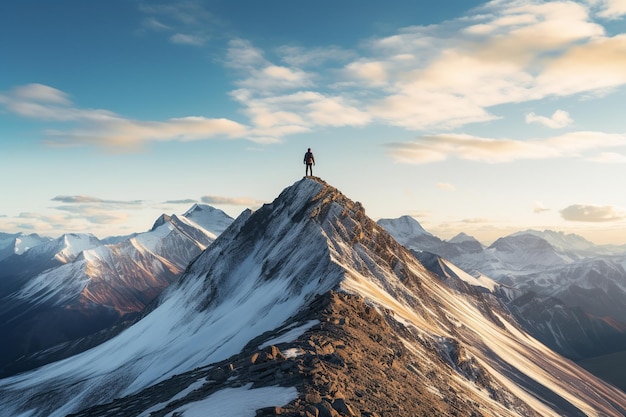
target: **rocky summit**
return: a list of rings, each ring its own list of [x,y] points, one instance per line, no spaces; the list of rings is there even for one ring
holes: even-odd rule
[[[449,286],[365,214],[364,208],[321,180],[308,177],[285,189],[276,200],[254,212],[245,212],[189,266],[181,279],[166,290],[137,323],[103,344],[66,360],[0,381],[0,407],[11,415],[49,416],[318,416],[623,416],[626,412],[626,394],[598,379],[528,335],[505,306],[483,288],[460,280]]]

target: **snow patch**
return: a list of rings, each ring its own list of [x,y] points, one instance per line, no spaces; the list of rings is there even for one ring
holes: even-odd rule
[[[304,324],[289,331],[282,335],[267,341],[260,345],[258,349],[263,349],[266,347],[282,343],[287,343],[292,342],[308,330],[318,324],[320,324],[320,320],[311,320]]]
[[[298,393],[296,387],[267,387],[251,389],[252,384],[247,384],[246,386],[238,388],[230,388],[224,389],[215,393],[203,400],[187,404],[167,414],[166,417],[172,417],[176,416],[187,417],[205,417],[209,416],[232,417],[254,417],[258,409],[266,407],[277,406],[283,406],[298,398]]]
[[[181,391],[166,402],[159,403],[153,406],[141,413],[138,417],[149,417],[151,413],[155,412],[164,408],[172,402],[183,398],[195,390],[200,388],[207,382],[207,378],[203,378],[190,385],[185,389]]]

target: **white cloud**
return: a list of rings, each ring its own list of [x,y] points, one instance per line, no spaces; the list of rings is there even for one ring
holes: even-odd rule
[[[374,86],[385,85],[388,79],[388,74],[385,67],[385,63],[377,61],[358,61],[350,63],[346,66],[346,70],[349,74],[365,81]]]
[[[626,0],[587,0],[591,5],[595,6],[597,12],[600,17],[608,19],[618,19],[626,15]]]
[[[613,206],[582,205],[578,204],[576,205],[571,205],[560,211],[561,216],[567,221],[586,222],[609,222],[622,220],[626,218],[626,213],[623,209]]]
[[[553,129],[563,128],[567,126],[573,122],[568,112],[561,110],[556,110],[551,117],[541,116],[535,114],[531,112],[527,114],[525,119],[527,123],[537,123]]]
[[[169,119],[165,121],[145,121],[129,119],[106,110],[96,109],[82,109],[73,105],[67,94],[54,88],[37,84],[14,88],[9,93],[0,95],[0,105],[4,105],[6,109],[21,116],[41,120],[61,122],[74,122],[73,126],[62,130],[48,129],[46,143],[53,146],[69,146],[92,145],[122,149],[136,149],[151,142],[164,141],[187,141],[217,138],[246,138],[252,140],[257,138],[248,137],[248,127],[232,120],[221,118],[210,118],[195,116]]]
[[[330,62],[344,62],[356,56],[355,52],[334,46],[324,47],[316,47],[307,49],[291,45],[285,45],[277,48],[276,50],[280,57],[280,60],[288,65],[300,68],[307,66],[314,67],[319,67]]]
[[[415,26],[401,29],[395,34],[361,43],[360,55],[352,57],[347,53],[334,52],[339,68],[316,66],[310,56],[321,55],[319,47],[309,53],[302,48],[285,47],[279,48],[288,67],[282,67],[268,59],[263,51],[242,40],[231,41],[228,64],[242,71],[238,85],[249,91],[248,102],[240,101],[253,116],[263,114],[266,122],[272,120],[268,113],[287,111],[267,105],[271,98],[278,103],[285,94],[291,97],[303,91],[333,98],[335,102],[346,103],[361,112],[358,117],[346,118],[337,125],[358,126],[374,122],[396,126],[411,130],[456,128],[467,124],[494,120],[499,117],[489,111],[494,106],[586,93],[605,93],[611,89],[626,84],[625,57],[622,36],[607,37],[603,27],[592,20],[589,9],[583,4],[563,1],[538,2],[528,1],[492,1],[463,18],[425,27]],[[528,114],[528,123],[540,123],[553,128],[565,127],[573,121],[566,112],[559,110],[550,117]],[[327,117],[307,118],[307,103],[299,103],[305,107],[291,106],[288,111],[291,119],[299,118],[307,128],[330,124]]]
[[[207,40],[205,36],[185,34],[181,33],[176,33],[170,37],[170,41],[175,44],[179,44],[197,46],[203,46]]]
[[[68,105],[71,103],[67,94],[57,89],[41,84],[35,83],[17,87],[12,90],[12,95],[20,101],[34,102],[51,103],[62,105]]]
[[[243,197],[236,197],[214,196],[204,196],[200,198],[202,202],[208,204],[225,205],[229,205],[251,207],[257,207],[263,204],[264,202],[255,199]]]
[[[468,124],[492,121],[501,117],[493,111],[496,106],[572,96],[606,94],[626,84],[626,34],[609,37],[603,27],[595,21],[593,11],[612,16],[620,14],[625,0],[598,0],[585,3],[566,1],[507,1],[493,0],[465,16],[436,25],[406,27],[391,36],[367,39],[351,51],[331,46],[310,48],[284,46],[265,51],[242,39],[230,40],[224,64],[236,78],[230,96],[249,120],[243,123],[221,118],[190,117],[160,121],[131,120],[107,110],[77,108],[65,93],[47,86],[31,87],[22,92],[16,90],[0,96],[0,105],[17,114],[43,120],[77,122],[73,127],[59,131],[49,130],[54,145],[96,144],[131,150],[153,141],[194,140],[213,138],[245,138],[260,143],[280,142],[287,136],[330,126],[358,127],[376,123],[411,130],[451,130]],[[443,147],[447,140],[426,146],[417,142],[407,145],[391,144],[396,159],[422,162],[445,159],[450,155],[468,159],[498,162],[523,158],[560,157],[577,154],[578,150],[568,151],[548,141],[532,140],[521,143],[511,140],[474,140],[474,144],[465,141],[461,144],[471,151],[467,157]],[[197,0],[166,4],[140,4],[145,26],[180,43],[202,45],[220,23]],[[573,122],[566,112],[559,110],[549,117],[529,113],[526,121],[558,129]]]
[[[397,162],[419,164],[440,161],[453,158],[492,163],[504,163],[518,160],[531,159],[569,158],[580,157],[587,151],[592,151],[604,148],[626,147],[626,135],[612,134],[597,132],[572,132],[560,136],[522,141],[506,139],[483,138],[469,135],[457,134],[444,134],[421,137],[410,142],[387,144],[388,152]]]

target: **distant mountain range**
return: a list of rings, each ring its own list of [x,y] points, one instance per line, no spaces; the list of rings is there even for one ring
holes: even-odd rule
[[[90,350],[24,373],[0,379],[0,408],[6,416],[60,417],[235,415],[278,416],[473,416],[623,416],[626,412],[626,395],[550,349],[526,332],[510,311],[505,295],[516,292],[485,277],[475,278],[443,257],[427,252],[411,252],[365,214],[364,208],[321,180],[309,177],[286,188],[274,201],[253,212],[245,211],[191,262],[183,274],[152,302],[133,325]],[[158,247],[144,242],[162,242],[162,238],[133,241],[138,249]],[[166,220],[152,232],[163,232],[159,227],[176,227]]]
[[[59,352],[58,344],[71,342],[135,317],[185,270],[189,263],[205,249],[226,229],[233,219],[221,211],[207,205],[195,205],[183,215],[161,215],[150,231],[116,239],[114,244],[87,234],[67,234],[54,239],[34,235],[0,234],[0,333],[4,341],[0,346],[0,375],[7,375],[41,364],[48,355],[39,354],[37,360],[31,355],[55,347],[54,352]]]
[[[405,216],[397,219],[383,219],[378,222],[401,243],[412,250],[422,259],[424,252],[438,255],[475,277],[488,277],[501,284],[500,295],[510,309],[529,332],[555,350],[573,359],[579,360],[626,350],[626,262],[626,246],[598,246],[577,235],[559,232],[527,230],[497,239],[488,248],[469,235],[461,234],[448,241],[443,240],[425,231],[414,218]]]

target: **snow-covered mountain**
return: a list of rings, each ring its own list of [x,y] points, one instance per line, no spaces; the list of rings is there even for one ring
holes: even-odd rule
[[[571,358],[579,359],[601,355],[626,349],[626,314],[623,307],[626,303],[626,275],[623,264],[624,254],[620,254],[618,247],[597,246],[577,235],[551,231],[538,231],[528,230],[497,239],[491,246],[485,247],[473,238],[462,234],[450,240],[433,245],[433,239],[426,241],[420,239],[424,232],[415,232],[412,239],[409,232],[417,228],[406,227],[400,235],[419,258],[423,251],[435,253],[476,277],[487,276],[506,286],[501,293],[511,310],[530,333],[554,349]],[[387,229],[394,236],[397,232],[397,227]],[[401,219],[391,220],[397,225],[402,225]]]
[[[224,213],[209,206],[196,205],[182,216],[161,216],[150,231],[134,235],[118,243],[106,245],[92,235],[69,234],[33,247],[22,254],[9,257],[0,262],[0,268],[6,276],[2,277],[7,283],[0,299],[0,332],[6,342],[0,348],[0,369],[4,375],[27,368],[36,362],[21,361],[17,364],[12,362],[19,357],[91,334],[122,320],[127,320],[140,312],[165,288],[178,278],[192,260],[213,242],[231,218]]]
[[[31,248],[40,244],[50,241],[51,239],[46,237],[42,237],[36,234],[32,234],[26,235],[22,233],[10,234],[0,232],[0,260],[4,259],[9,256],[16,254],[22,254]]]
[[[506,311],[477,291],[460,292],[449,288],[365,214],[364,208],[318,179],[307,177],[284,190],[276,200],[254,212],[246,211],[191,264],[181,279],[166,289],[144,317],[116,337],[88,351],[29,372],[0,380],[0,407],[7,416],[62,416],[90,406],[80,416],[217,415],[360,415],[431,416],[468,415],[529,416],[591,415],[622,416],[626,410],[626,395],[568,361],[526,334]]]

